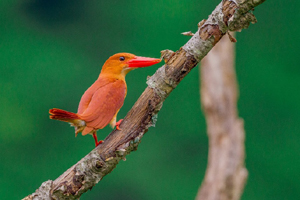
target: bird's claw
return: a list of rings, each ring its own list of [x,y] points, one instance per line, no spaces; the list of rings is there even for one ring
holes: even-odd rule
[[[95,146],[96,148],[99,144],[103,143],[103,140],[98,141],[96,133],[96,132],[96,131],[92,133],[94,134],[92,134],[95,141]]]
[[[116,123],[116,129],[118,130],[122,130],[120,127],[121,122],[122,124],[123,119],[121,119],[117,122]]]
[[[103,143],[103,140],[98,141],[100,142],[95,142],[95,146],[96,148],[99,144]]]

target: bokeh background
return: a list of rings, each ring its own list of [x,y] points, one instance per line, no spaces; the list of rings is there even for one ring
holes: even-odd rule
[[[75,138],[73,129],[66,123],[50,120],[48,116],[48,110],[53,107],[60,108],[75,112],[82,94],[96,79],[105,60],[111,55],[118,52],[129,52],[140,56],[159,57],[161,49],[177,50],[190,38],[179,34],[185,31],[196,31],[198,22],[207,17],[220,1],[189,0],[185,1],[173,0],[130,1],[64,0],[17,0],[13,1],[1,0],[0,5],[0,143],[0,189],[1,199],[20,199],[35,191],[43,181],[56,178],[94,148],[93,138],[89,136]],[[299,1],[267,1],[254,10],[258,23],[237,34],[236,52],[236,64],[240,89],[239,110],[240,116],[245,119],[246,139],[246,165],[249,171],[249,177],[242,200],[260,199],[267,200],[298,199],[300,195],[299,175],[300,163],[299,154],[300,128],[300,102],[299,29]],[[162,199],[194,199],[205,173],[207,162],[208,144],[205,123],[200,104],[198,66],[182,81],[165,102],[161,111],[155,128],[151,128],[143,138],[138,150],[129,155],[126,162],[122,161],[112,173],[107,176],[90,191],[83,195],[80,199],[139,199],[143,200]],[[146,77],[153,74],[160,65],[133,71],[127,76],[128,94],[125,103],[118,116],[123,118],[146,87]],[[102,140],[112,130],[108,127],[97,133]]]

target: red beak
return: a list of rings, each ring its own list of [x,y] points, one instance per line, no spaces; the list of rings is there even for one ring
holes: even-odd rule
[[[162,61],[160,60],[162,59],[152,58],[145,57],[136,56],[127,62],[128,66],[128,67],[132,68],[136,68],[147,67],[158,63]]]

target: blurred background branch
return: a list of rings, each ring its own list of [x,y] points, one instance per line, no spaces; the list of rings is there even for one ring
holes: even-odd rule
[[[199,200],[214,200],[218,199],[227,200],[237,200],[241,197],[247,177],[247,171],[244,166],[245,154],[245,148],[244,141],[245,135],[244,131],[243,120],[238,118],[237,102],[238,94],[238,87],[235,70],[235,43],[231,42],[229,37],[223,37],[201,62],[201,97],[202,107],[205,115],[209,140],[209,145],[208,164],[204,179],[196,199]]]

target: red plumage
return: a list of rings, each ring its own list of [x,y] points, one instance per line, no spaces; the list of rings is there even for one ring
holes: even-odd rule
[[[52,109],[50,109],[49,112],[51,115],[50,114],[50,119],[60,120],[64,121],[62,120],[69,120],[80,119],[78,115],[75,113],[74,113],[60,109],[54,108]]]
[[[83,95],[79,104],[78,113],[79,118],[86,122],[86,128],[82,131],[82,135],[85,135],[89,133],[94,130],[102,129],[110,123],[112,127],[114,127],[116,118],[113,116],[116,116],[119,110],[122,106],[125,98],[127,89],[124,81],[113,78],[101,78],[96,81]]]
[[[97,140],[96,131],[103,128],[109,124],[113,127],[117,126],[118,131],[120,122],[116,123],[116,119],[118,112],[122,106],[127,92],[127,88],[125,80],[125,77],[128,72],[136,68],[150,66],[160,62],[162,60],[152,58],[140,57],[127,53],[119,53],[110,57],[105,63],[98,78],[83,95],[80,101],[77,113],[74,113],[56,108],[50,109],[50,119],[58,120],[68,122],[75,127],[75,135],[82,131],[82,135],[92,134],[95,140],[96,146],[102,142]]]

